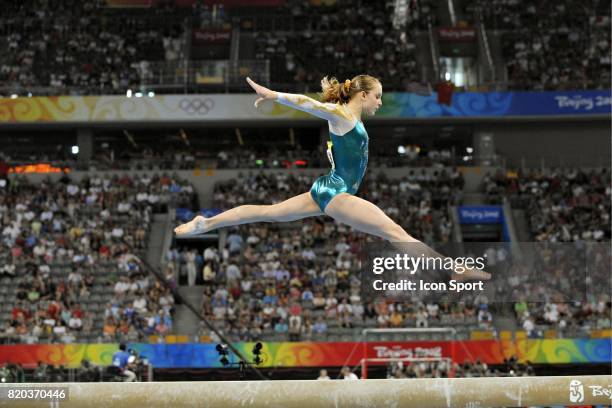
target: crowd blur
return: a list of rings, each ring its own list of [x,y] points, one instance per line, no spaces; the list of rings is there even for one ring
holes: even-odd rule
[[[545,338],[548,330],[554,331],[556,337],[581,337],[595,330],[610,330],[612,326],[612,305],[608,296],[602,295],[593,301],[573,302],[556,302],[552,300],[544,302],[531,302],[519,301],[514,304],[514,309],[519,328],[525,331],[529,338]]]
[[[224,6],[197,0],[189,7],[177,7],[178,2],[171,0],[153,2],[151,7],[129,9],[108,7],[106,0],[11,0],[4,3],[5,12],[0,18],[0,89],[32,90],[37,94],[125,94],[128,89],[143,90],[149,85],[168,84],[167,78],[175,78],[175,85],[185,84],[178,68],[189,56],[186,30],[230,30],[236,24],[243,33],[254,32],[254,38],[244,37],[241,53],[257,60],[269,60],[273,88],[284,91],[296,91],[296,84],[314,92],[324,75],[335,75],[341,79],[353,77],[355,68],[381,78],[387,90],[404,91],[426,89],[418,85],[424,75],[418,68],[417,39],[419,35],[426,41],[428,27],[440,27],[438,2],[431,0],[409,0],[405,5],[392,1],[287,1],[271,13],[268,7],[226,11]],[[509,89],[550,90],[583,89],[608,89],[610,85],[610,2],[604,0],[543,2],[532,0],[471,0],[460,3],[462,18],[469,19],[479,13],[486,25],[500,33]]]
[[[570,169],[554,169],[523,171],[516,173],[506,173],[499,171],[495,174],[486,176],[483,181],[483,189],[491,203],[499,202],[506,196],[513,208],[525,208],[534,240],[544,242],[569,242],[581,240],[590,241],[609,241],[611,236],[610,225],[612,183],[610,170],[606,168],[594,170]]]
[[[0,18],[0,86],[18,87],[40,93],[59,94],[94,94],[125,93],[127,89],[137,87],[143,82],[149,82],[153,74],[152,61],[176,61],[181,55],[181,45],[184,26],[180,10],[172,6],[173,2],[161,2],[157,8],[128,10],[107,8],[105,0],[11,0],[3,2],[3,12]]]
[[[515,355],[510,358],[504,360],[503,364],[499,364],[492,367],[478,359],[472,362],[457,363],[449,360],[451,359],[443,359],[431,361],[403,361],[400,359],[389,362],[386,367],[386,379],[426,378],[464,378],[487,377],[507,377],[536,376],[535,371],[529,360],[524,363],[519,363],[518,359]],[[349,380],[355,380],[359,378],[355,372],[351,371],[351,368],[345,366],[341,370],[338,379]],[[329,380],[333,379],[328,375],[327,369],[321,369],[317,380]]]
[[[90,161],[84,163],[75,155],[58,152],[34,155],[29,152],[16,152],[5,146],[4,152],[0,152],[0,160],[12,167],[43,163],[47,163],[60,168],[69,168],[92,171],[129,170],[169,171],[182,170],[192,170],[197,168],[248,169],[325,168],[330,166],[322,144],[319,150],[307,150],[298,145],[293,148],[283,148],[263,144],[257,148],[241,146],[235,149],[193,146],[189,150],[176,148],[160,142],[153,148],[116,148],[111,151],[104,149],[96,153]],[[458,164],[469,165],[464,159],[455,155],[448,149],[428,149],[417,146],[410,146],[398,153],[398,148],[384,148],[372,146],[375,150],[370,154],[369,167],[385,168],[411,166],[431,166],[444,167]]]
[[[295,91],[295,83],[317,85],[323,76],[332,73],[342,80],[354,77],[353,66],[359,66],[362,71],[381,78],[387,89],[406,90],[411,84],[418,81],[416,66],[416,43],[414,29],[426,29],[428,19],[435,15],[436,1],[418,0],[409,2],[409,7],[400,24],[394,24],[394,1],[367,2],[359,0],[348,2],[331,2],[319,5],[309,2],[294,0],[286,3],[284,12],[286,20],[292,22],[292,26],[280,31],[270,32],[262,31],[256,32],[256,58],[271,60],[271,77],[276,84],[274,89]],[[337,61],[351,61],[343,68]]]
[[[174,248],[167,257],[188,285],[204,284],[203,312],[231,333],[244,340],[257,340],[269,337],[293,340],[336,338],[354,327],[427,327],[465,323],[471,328],[495,332],[492,310],[486,295],[465,299],[461,302],[378,302],[363,298],[355,256],[360,245],[373,239],[322,217],[301,220],[299,225],[258,223],[231,229],[224,250],[207,248],[203,253],[197,250]],[[584,200],[580,216],[598,216],[591,223],[571,222],[570,235],[563,239],[543,239],[536,228],[532,232],[540,243],[564,241],[573,248],[540,248],[520,261],[511,260],[510,247],[488,248],[487,268],[503,274],[504,283],[496,286],[501,290],[495,296],[514,302],[518,329],[524,329],[529,337],[543,337],[548,328],[554,327],[560,336],[583,335],[594,329],[604,329],[610,327],[609,304],[596,289],[600,282],[608,282],[609,256],[599,247],[584,247],[584,240],[609,240],[609,233],[589,235],[574,229],[585,225],[606,231],[610,208],[609,170],[595,171],[568,170],[564,173],[517,175],[487,175],[484,180],[485,190],[492,203],[505,196],[517,207],[525,207],[532,222],[552,213],[562,218],[546,218],[542,221],[549,231],[569,223],[575,199]],[[364,180],[359,195],[376,204],[414,236],[426,242],[445,242],[449,240],[452,226],[444,210],[449,203],[460,203],[463,180],[459,171],[424,169],[411,171],[403,179],[391,179],[383,173]],[[283,173],[271,174],[241,174],[239,179],[217,184],[213,197],[214,207],[224,210],[244,204],[275,203],[308,190],[313,176],[295,176]],[[572,273],[572,268],[585,269],[578,264],[588,258],[591,263],[588,276]],[[547,284],[553,275],[555,285]],[[551,211],[546,205],[559,207]]]
[[[387,368],[387,378],[447,378],[451,377],[460,378],[487,377],[508,377],[535,376],[535,371],[529,361],[524,364],[518,362],[517,358],[514,356],[509,359],[505,359],[503,365],[498,365],[493,368],[478,359],[473,362],[466,362],[462,364],[456,363],[452,363],[447,360],[428,362],[419,361],[413,362],[408,362],[396,361],[389,364]]]
[[[339,331],[352,338],[352,329],[360,326],[391,327],[427,327],[458,324],[475,328],[489,329],[491,317],[487,309],[487,300],[482,298],[460,303],[430,303],[373,301],[362,296],[356,256],[362,244],[373,239],[369,236],[322,217],[302,219],[299,224],[252,224],[230,229],[223,251],[208,246],[203,252],[190,248],[173,248],[167,255],[168,262],[189,285],[204,284],[203,312],[224,330],[242,340],[254,340],[274,338],[292,340],[323,339]],[[428,242],[446,242],[450,238],[451,224],[446,214],[446,205],[457,197],[464,180],[459,172],[414,171],[398,181],[381,175],[365,180],[360,195],[376,204],[416,237]],[[250,173],[216,186],[213,199],[215,208],[227,209],[246,203],[268,203],[277,202],[308,190],[313,177],[284,174],[254,174]]]
[[[461,204],[464,181],[462,174],[456,169],[429,169],[412,169],[404,176],[397,179],[388,177],[384,172],[367,174],[362,183],[358,193],[360,197],[376,204],[388,215],[413,235],[427,242],[447,242],[451,232],[446,207],[448,203]],[[215,189],[213,199],[213,208],[228,209],[244,204],[259,203],[263,204],[280,202],[286,199],[310,190],[313,175],[294,175],[286,173],[272,173],[268,174],[253,172],[239,174],[238,179],[223,183],[218,183]],[[308,224],[317,223],[318,218],[305,220]],[[441,218],[434,223],[434,216]],[[341,225],[333,228],[346,228]],[[330,244],[336,240],[330,239]],[[337,230],[332,233],[342,232]]]
[[[511,261],[509,256],[505,256],[506,261],[497,265],[497,272],[503,277],[497,288],[496,301],[512,302],[518,330],[524,330],[529,338],[560,337],[580,337],[589,336],[592,331],[612,329],[610,311],[612,307],[609,296],[611,260],[609,243],[588,243],[584,241],[567,243],[536,243],[522,244],[518,262]]]
[[[483,188],[490,202],[497,203],[505,197],[514,208],[523,208],[532,237],[539,243],[531,266],[515,265],[509,269],[508,293],[514,293],[515,299],[514,310],[520,327],[532,337],[544,337],[547,329],[554,329],[560,334],[572,335],[583,334],[596,329],[610,329],[611,322],[609,293],[605,293],[610,283],[610,223],[612,192],[610,169],[550,169],[505,174],[501,172],[484,177]],[[575,272],[584,270],[586,265],[589,275]]]
[[[114,176],[92,175],[77,181],[65,173],[57,182],[45,179],[34,184],[21,177],[14,177],[0,189],[0,257],[4,319],[0,332],[0,338],[5,342],[70,342],[82,337],[86,340],[116,340],[123,334],[133,339],[151,332],[167,331],[171,325],[172,297],[168,290],[150,278],[138,259],[148,245],[147,236],[155,210],[165,209],[167,204],[188,196],[191,185],[166,175]]]
[[[481,9],[487,28],[502,30],[502,46],[508,72],[508,86],[512,89],[545,90],[610,89],[611,52],[610,31],[610,2],[603,0],[565,0],[553,2],[543,2],[532,0],[476,0],[464,3],[467,13],[472,14]]]
[[[301,148],[290,150],[273,147],[263,150],[246,149],[242,148],[233,150],[221,150],[217,155],[217,168],[224,168],[252,169],[261,168],[284,168],[299,167],[314,168],[329,167],[329,162],[322,146],[318,151],[308,151]],[[453,155],[449,149],[426,149],[416,146],[402,147],[399,153],[397,145],[390,148],[371,147],[376,150],[370,152],[369,167],[384,168],[414,166],[432,166],[443,167],[453,165],[459,162],[460,158]],[[465,164],[465,160],[460,163]]]

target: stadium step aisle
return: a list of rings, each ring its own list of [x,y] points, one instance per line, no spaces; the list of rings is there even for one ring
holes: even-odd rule
[[[200,322],[198,317],[194,315],[190,309],[185,304],[176,305],[176,308],[174,318],[174,333],[184,335],[196,335],[200,328]],[[199,308],[202,303],[203,293],[203,286],[195,286],[191,287],[187,286],[182,286],[178,289],[181,296],[194,307]]]

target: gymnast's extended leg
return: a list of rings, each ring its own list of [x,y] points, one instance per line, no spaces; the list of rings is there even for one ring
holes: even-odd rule
[[[445,257],[425,244],[408,234],[401,226],[396,223],[389,217],[378,207],[370,202],[361,198],[346,193],[342,193],[332,199],[325,209],[325,213],[339,222],[346,224],[362,232],[377,236],[394,244],[394,246],[403,250],[409,249],[410,253],[424,254],[428,257],[436,258]],[[461,274],[453,274],[453,279],[489,279],[490,275],[483,271],[475,270],[471,270]],[[401,245],[405,243],[410,245]]]
[[[209,218],[198,215],[191,221],[177,227],[174,231],[178,236],[185,235],[201,234],[219,228],[243,224],[259,222],[288,222],[297,220],[308,217],[320,215],[324,214],[312,198],[309,192],[291,198],[277,204],[269,205],[245,205],[239,206]]]

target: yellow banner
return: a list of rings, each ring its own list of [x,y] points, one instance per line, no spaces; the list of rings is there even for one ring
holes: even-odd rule
[[[253,105],[257,95],[202,94],[204,95],[167,95],[151,97],[103,96],[92,96],[78,97],[74,96],[15,98],[16,99],[0,98],[0,124],[37,123],[82,123],[134,122],[153,121],[251,120],[276,118],[297,119],[311,119],[310,115],[273,102],[264,103],[257,109]]]

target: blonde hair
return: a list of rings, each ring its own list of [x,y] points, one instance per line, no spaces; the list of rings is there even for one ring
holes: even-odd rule
[[[350,80],[348,79],[341,83],[334,77],[324,77],[321,81],[322,92],[320,97],[322,102],[340,103],[343,104],[348,103],[353,96],[363,91],[368,92],[373,91],[380,82],[378,79],[372,76],[363,74],[364,75],[358,75]]]

